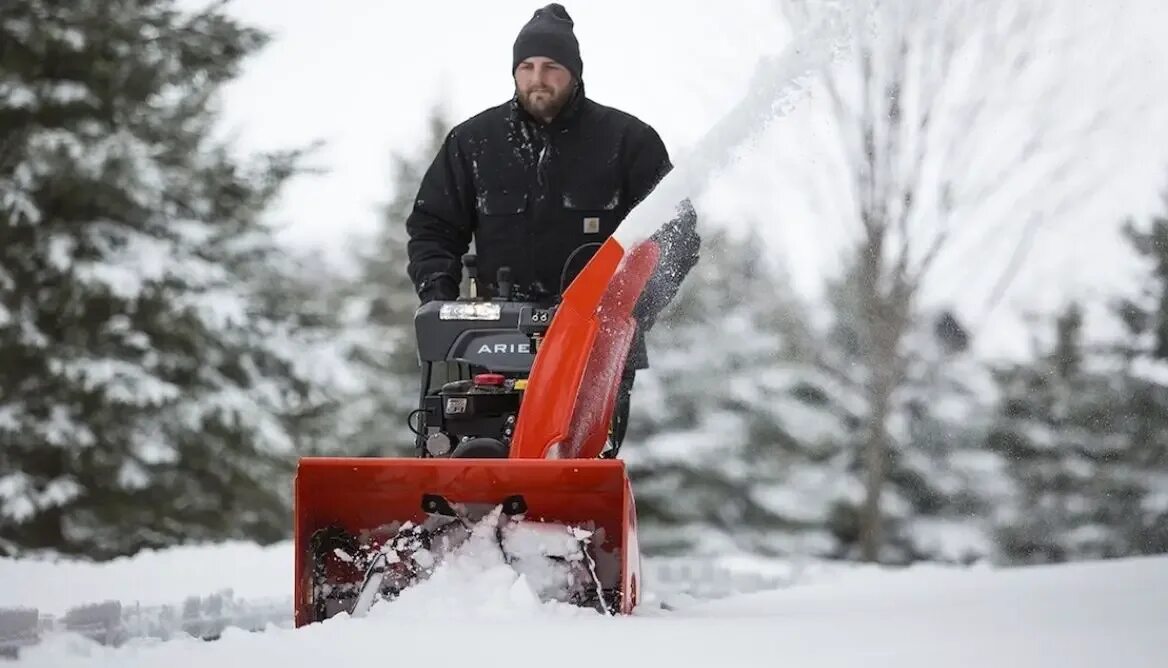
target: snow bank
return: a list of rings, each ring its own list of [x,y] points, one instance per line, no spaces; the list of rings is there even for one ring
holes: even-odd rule
[[[61,615],[75,606],[111,600],[131,605],[151,606],[176,604],[191,596],[202,596],[228,590],[238,599],[290,598],[290,587],[293,580],[293,555],[290,541],[264,547],[249,543],[233,542],[219,545],[204,545],[145,551],[133,556],[100,563],[66,559],[0,559],[0,608],[33,607],[46,614]]]
[[[472,665],[477,668],[541,666],[594,668],[598,664],[692,666],[838,666],[885,665],[901,667],[1026,666],[1030,668],[1117,665],[1148,668],[1168,665],[1168,646],[1161,635],[1168,622],[1168,557],[996,571],[992,569],[915,568],[897,572],[874,568],[856,569],[843,578],[781,590],[690,604],[674,611],[648,608],[631,617],[611,617],[532,602],[517,576],[505,573],[484,553],[466,558],[444,576],[394,606],[377,607],[365,618],[338,617],[299,630],[271,627],[262,634],[228,629],[219,640],[133,641],[119,648],[103,647],[75,636],[56,635],[25,651],[17,665],[33,667],[269,665],[293,668],[385,662],[397,665]]]
[[[661,663],[671,666],[855,666],[859,665],[934,666],[1168,666],[1168,645],[1161,636],[1168,623],[1168,557],[999,570],[925,565],[901,569],[832,562],[764,560],[740,557],[717,560],[646,559],[646,574],[667,585],[691,583],[728,573],[755,578],[757,592],[710,599],[675,597],[663,608],[652,598],[631,617],[610,617],[555,602],[541,602],[532,594],[550,574],[508,569],[495,545],[467,543],[430,579],[390,605],[378,604],[363,619],[341,616],[298,630],[271,623],[262,634],[228,628],[217,641],[137,639],[118,647],[103,646],[74,634],[47,634],[39,645],[24,649],[14,666],[36,667],[262,665],[302,668],[386,661],[391,663],[490,666],[595,666],[598,662]],[[288,542],[266,547],[231,543],[151,552],[101,565],[70,561],[0,560],[0,606],[33,605],[59,613],[74,605],[106,599],[166,604],[228,588],[238,597],[290,600],[292,550]],[[517,536],[511,546],[517,554],[564,550],[563,535],[534,533]]]

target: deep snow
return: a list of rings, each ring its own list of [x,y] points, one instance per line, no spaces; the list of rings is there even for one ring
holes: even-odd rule
[[[670,610],[649,602],[630,617],[609,618],[556,603],[537,603],[521,578],[487,555],[450,562],[450,570],[391,605],[376,605],[365,619],[338,618],[297,630],[272,625],[263,634],[228,629],[219,640],[137,640],[120,647],[106,647],[75,635],[48,635],[40,645],[25,650],[15,665],[29,667],[276,665],[286,668],[376,664],[570,667],[657,662],[671,666],[988,666],[1168,666],[1168,596],[1168,557],[999,570],[925,566],[897,571],[845,565],[807,570],[808,575],[757,593],[675,603]],[[263,549],[229,544],[163,551],[101,566],[0,561],[0,583],[24,602],[45,586],[57,605],[77,604],[102,591],[161,599],[216,585],[264,596],[288,595],[291,555],[287,543]],[[754,562],[753,570],[792,575],[789,563]]]

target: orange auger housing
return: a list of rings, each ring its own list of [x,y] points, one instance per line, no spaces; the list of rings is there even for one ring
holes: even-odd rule
[[[595,569],[601,581],[599,600],[589,602],[609,612],[630,613],[638,603],[640,570],[635,503],[623,461],[604,456],[621,375],[637,325],[632,312],[660,257],[656,243],[648,239],[626,251],[616,239],[609,237],[567,289],[544,331],[537,331],[528,371],[511,356],[508,363],[487,361],[488,355],[523,349],[525,335],[502,344],[490,321],[457,334],[447,360],[472,376],[438,382],[451,393],[435,394],[432,368],[424,375],[417,458],[301,458],[295,480],[295,624],[299,627],[343,611],[358,612],[375,570],[379,588],[392,590],[384,570],[402,567],[402,561],[376,562],[367,556],[436,515],[462,514],[460,509],[502,507],[507,515],[524,522],[554,523],[593,530],[589,548],[603,554],[607,567]],[[447,436],[433,425],[448,417],[452,422],[480,403],[505,402],[508,388],[521,397],[516,415],[503,415],[503,451],[472,449],[469,437],[442,451]],[[490,318],[502,311],[503,304],[470,298],[449,309],[451,322],[459,317]],[[538,308],[521,306],[519,322],[538,320]],[[376,549],[359,556],[361,540],[371,541]]]

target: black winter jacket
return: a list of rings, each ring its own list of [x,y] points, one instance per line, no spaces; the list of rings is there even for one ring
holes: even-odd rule
[[[527,298],[543,301],[559,296],[599,246],[672,168],[665,146],[655,130],[632,115],[587,99],[581,83],[574,97],[549,126],[534,120],[515,99],[481,112],[452,129],[421,182],[413,210],[407,220],[409,273],[422,301],[457,298],[462,277],[461,259],[474,240],[481,291],[495,295],[497,268],[508,266],[517,291]],[[655,275],[638,305],[639,334],[634,351],[636,369],[648,366],[642,336],[676,292],[683,278],[697,261],[698,239],[693,209],[685,201],[678,218],[666,226],[671,232],[665,254],[671,266]]]

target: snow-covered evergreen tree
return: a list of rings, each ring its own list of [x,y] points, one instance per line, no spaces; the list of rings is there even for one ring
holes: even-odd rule
[[[1138,293],[1117,299],[1111,311],[1122,327],[1123,335],[1117,340],[1090,346],[1083,341],[1087,310],[1073,303],[1054,322],[1054,336],[1032,364],[1016,364],[997,371],[1003,395],[998,423],[989,445],[1009,457],[1013,493],[998,520],[1001,557],[1017,562],[1042,562],[1161,553],[1168,551],[1168,407],[1168,218],[1157,216],[1144,228],[1130,222],[1123,228],[1145,277]]]
[[[650,369],[639,373],[633,395],[631,423],[622,456],[628,461],[637,496],[643,544],[654,554],[673,552],[831,553],[837,545],[829,527],[834,503],[856,491],[848,489],[839,448],[847,432],[846,417],[822,401],[821,378],[791,352],[806,317],[780,274],[765,261],[763,242],[754,234],[741,239],[717,229],[703,233],[702,259],[649,335]]]
[[[296,153],[267,156],[243,165],[212,138],[215,93],[238,73],[242,59],[264,45],[265,35],[234,22],[214,6],[192,16],[168,0],[81,0],[65,3],[23,0],[0,7],[0,296],[0,551],[45,549],[104,557],[185,540],[246,538],[264,541],[283,538],[290,525],[291,472],[296,442],[291,420],[325,397],[316,372],[327,349],[314,348],[299,316],[276,307],[270,296],[282,259],[260,217],[296,164]]]
[[[1130,221],[1125,227],[1125,234],[1146,268],[1146,279],[1141,293],[1118,303],[1113,307],[1114,314],[1123,323],[1126,335],[1116,350],[1125,382],[1123,396],[1126,402],[1123,424],[1127,488],[1108,497],[1107,501],[1114,506],[1109,515],[1120,519],[1128,554],[1148,554],[1168,552],[1168,403],[1168,190],[1164,198],[1165,211],[1153,219],[1147,229],[1141,229]]]
[[[452,125],[443,111],[436,107],[429,116],[425,138],[411,153],[395,152],[392,157],[393,195],[382,211],[379,223],[371,238],[359,240],[352,249],[357,262],[356,276],[333,296],[332,302],[344,329],[342,340],[350,360],[361,372],[361,390],[350,395],[337,416],[335,440],[338,455],[410,456],[414,451],[414,435],[409,426],[415,423],[409,416],[418,406],[420,374],[413,317],[420,301],[406,272],[408,235],[404,223],[412,209],[421,179]]]
[[[886,492],[893,503],[886,504],[888,539],[894,557],[899,561],[934,560],[965,562],[995,557],[993,514],[1008,494],[1008,460],[986,447],[986,435],[992,422],[994,381],[983,361],[972,354],[973,341],[969,332],[952,311],[942,309],[934,312],[922,311],[905,341],[906,379],[890,423],[893,441]]]
[[[1125,383],[1120,374],[1092,363],[1083,338],[1084,310],[1077,304],[1070,304],[1056,320],[1054,342],[1031,364],[1012,365],[996,372],[1003,391],[999,423],[990,436],[989,446],[1007,457],[1014,491],[999,518],[1002,558],[1022,562],[1044,562],[1091,557],[1118,556],[1127,552],[1122,526],[1128,522],[1121,513],[1110,512],[1133,501],[1127,460],[1130,443],[1122,436],[1126,408]]]
[[[636,487],[643,542],[651,552],[729,551],[861,559],[860,530],[865,499],[865,418],[869,413],[865,350],[855,327],[860,317],[853,284],[845,280],[831,287],[825,311],[817,314],[790,290],[782,272],[766,260],[764,243],[754,234],[739,239],[720,230],[706,235],[700,262],[650,336],[651,369],[638,375],[627,447],[622,450]],[[968,354],[969,335],[950,312],[912,319],[904,338],[901,388],[888,408],[886,480],[883,497],[885,560],[903,562],[921,559],[968,560],[987,556],[993,548],[990,523],[978,520],[1001,494],[1001,457],[984,449],[984,431],[976,397],[984,372]]]
[[[297,453],[305,455],[358,455],[363,453],[350,450],[347,413],[353,405],[368,396],[370,380],[367,369],[353,356],[360,330],[346,317],[344,298],[349,285],[347,275],[322,263],[309,251],[287,249],[283,253],[271,255],[266,262],[254,265],[244,274],[252,286],[259,312],[290,325],[296,336],[297,377],[308,398],[288,406],[282,416]]]

